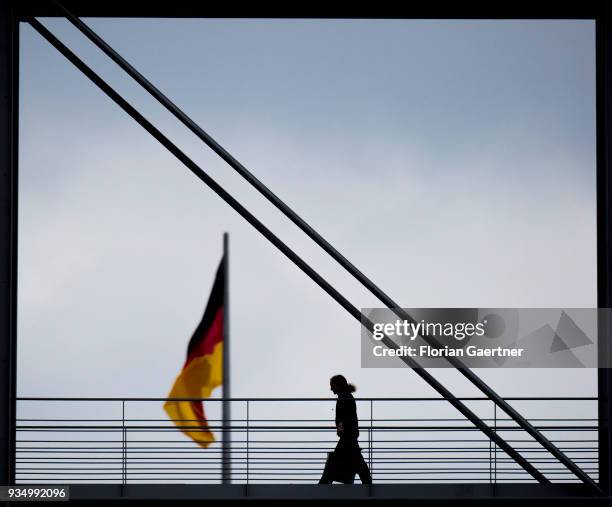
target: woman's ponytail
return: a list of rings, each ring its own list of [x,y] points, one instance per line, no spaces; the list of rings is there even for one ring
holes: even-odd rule
[[[356,391],[356,387],[352,384],[349,384],[346,379],[343,375],[334,375],[330,380],[333,387],[334,385],[334,390],[339,393],[352,393]]]

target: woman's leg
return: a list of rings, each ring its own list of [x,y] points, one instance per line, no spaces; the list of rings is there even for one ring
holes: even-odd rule
[[[349,439],[341,436],[335,449],[334,454],[335,462],[334,460],[335,468],[334,480],[347,484],[353,484],[355,476],[356,470],[353,457],[354,453],[355,444],[352,439]]]
[[[346,457],[345,461],[347,465],[351,470],[353,474],[357,473],[363,485],[364,484],[371,484],[372,480],[369,468],[362,454],[357,439],[352,439],[350,440],[341,438],[337,448],[342,447],[343,452]]]
[[[363,484],[372,484],[372,479],[369,468],[363,456],[359,450],[359,454],[357,472],[362,483]]]
[[[320,479],[319,484],[331,484],[332,482],[331,464],[332,458],[332,453],[328,453],[328,457],[326,462],[325,465],[323,473]]]

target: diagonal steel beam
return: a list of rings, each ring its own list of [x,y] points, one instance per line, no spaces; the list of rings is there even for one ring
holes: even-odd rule
[[[222,187],[164,135],[118,93],[61,42],[39,22],[32,18],[27,21],[41,35],[130,116],[169,151],[193,173],[219,196],[318,285],[365,327],[372,333],[374,324],[302,259],[234,198]],[[541,483],[551,483],[546,477],[462,402],[458,399],[436,379],[412,358],[402,357],[402,360],[490,439],[494,442],[536,480]],[[380,341],[390,348],[398,349],[401,348],[386,336]]]
[[[414,323],[414,319],[364,274],[257,178],[184,112],[140,73],[87,25],[63,6],[58,0],[53,1],[62,10],[70,22],[147,91],[178,119],[267,199],[375,296],[403,320]],[[582,481],[601,493],[599,486],[565,454],[531,424],[515,409],[474,373],[458,358],[443,356],[448,362],[506,413],[525,431]],[[434,347],[440,348],[441,344],[435,337],[422,334],[423,339]]]

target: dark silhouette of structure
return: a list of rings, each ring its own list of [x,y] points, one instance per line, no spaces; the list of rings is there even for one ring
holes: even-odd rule
[[[348,383],[345,377],[341,375],[336,375],[330,379],[330,389],[338,396],[335,420],[339,441],[334,451],[329,453],[325,468],[319,484],[330,484],[334,481],[353,484],[356,472],[363,484],[371,484],[372,480],[369,468],[362,455],[358,442],[359,431],[355,400],[352,394],[355,390],[354,385]]]
[[[14,484],[17,440],[16,408],[17,266],[18,209],[19,57],[20,23],[27,21],[104,92],[328,294],[367,328],[372,323],[362,320],[361,312],[251,214],[107,84],[55,38],[33,16],[65,16],[231,166],[386,306],[395,309],[398,305],[240,164],[75,16],[136,17],[227,17],[227,12],[220,6],[183,1],[167,3],[105,1],[81,2],[65,0],[68,10],[49,0],[8,0],[0,3],[0,166],[0,237],[0,406],[4,415],[0,420],[0,477],[2,484]],[[597,232],[598,308],[612,307],[612,199],[612,151],[609,140],[612,123],[612,39],[610,25],[611,12],[608,3],[596,0],[564,4],[547,0],[535,3],[522,0],[505,3],[485,2],[455,3],[444,1],[436,4],[416,3],[395,11],[379,8],[379,17],[408,17],[416,19],[591,19],[596,22],[597,166]],[[558,505],[559,499],[576,495],[595,500],[592,495],[602,495],[596,502],[609,503],[612,477],[610,462],[612,434],[612,369],[599,368],[598,413],[599,480],[596,484],[585,471],[470,370],[455,362],[453,366],[495,404],[495,410],[508,416],[581,482],[575,490],[564,484],[554,484],[540,469],[541,463],[524,456],[450,391],[416,363],[405,361],[412,371],[427,382],[496,446],[535,480],[535,484],[486,485],[481,494],[489,498],[512,497],[522,499],[530,495]],[[107,487],[108,496],[140,496],[146,491],[149,495],[153,485],[138,484],[116,490],[112,484],[92,485],[75,485],[73,491],[89,498],[93,487]],[[226,498],[226,491],[233,486],[244,496],[269,496],[270,492],[255,485],[246,488],[223,484],[219,494],[213,489],[197,488],[197,495]],[[599,322],[599,354],[608,358],[612,355],[611,322]],[[459,488],[453,484],[446,488],[435,485],[435,497],[457,500]],[[375,495],[387,485],[377,485],[373,488],[346,488],[345,495]],[[414,496],[424,485],[405,485],[407,489],[395,490],[395,495]],[[327,488],[313,487],[307,494],[312,498],[330,494]],[[292,499],[305,493],[291,484],[284,494]],[[465,484],[465,497],[474,498],[476,485]],[[364,11],[353,9],[346,17],[364,17]],[[301,10],[301,17],[312,17],[312,10]],[[357,438],[344,440],[358,449]],[[337,12],[330,8],[326,16],[337,17]],[[394,348],[394,343],[386,338],[384,344]],[[274,496],[278,498],[278,486],[274,486]],[[184,495],[184,485],[180,485],[180,496]],[[95,498],[102,498],[96,489]]]

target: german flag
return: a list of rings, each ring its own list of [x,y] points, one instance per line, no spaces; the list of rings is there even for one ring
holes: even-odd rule
[[[225,262],[225,255],[218,269],[210,296],[202,319],[189,341],[186,360],[182,369],[175,381],[168,398],[206,398],[210,396],[213,389],[222,384],[223,365],[224,309]],[[165,401],[164,409],[168,415],[180,429],[200,446],[206,448],[216,439],[209,428],[205,415],[202,401]]]

